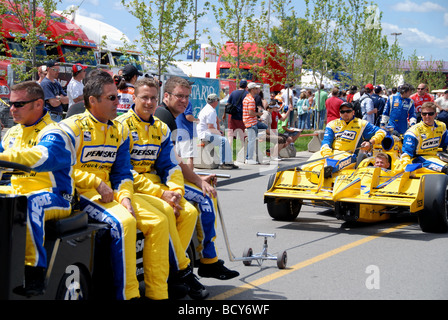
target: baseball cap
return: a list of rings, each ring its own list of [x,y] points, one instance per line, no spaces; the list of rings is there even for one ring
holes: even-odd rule
[[[46,62],[46,64],[47,68],[51,68],[57,65],[59,65],[59,63],[53,60],[50,60]]]
[[[367,83],[369,84],[365,85],[365,88],[372,90],[374,90],[374,88],[372,84],[371,83]]]
[[[241,80],[239,86],[242,88],[246,88],[247,86],[247,81],[245,80]]]
[[[260,88],[260,86],[253,82],[252,82],[250,83],[249,83],[247,87],[249,91],[250,90],[256,88]]]
[[[74,74],[77,73],[78,73],[83,70],[87,69],[87,66],[84,66],[79,63],[77,63],[72,66],[72,70]]]
[[[142,74],[134,65],[130,64],[124,66],[122,73],[123,76],[132,77],[136,75],[141,76],[143,76],[143,72]]]
[[[382,91],[384,89],[380,86],[376,86],[374,90],[375,93],[378,93]]]
[[[344,106],[349,108],[354,109],[354,107],[352,103],[348,102],[344,102],[340,105],[340,109]]]
[[[217,101],[219,101],[219,98],[217,94],[213,93],[209,95],[208,95],[207,99],[207,103],[211,103]]]

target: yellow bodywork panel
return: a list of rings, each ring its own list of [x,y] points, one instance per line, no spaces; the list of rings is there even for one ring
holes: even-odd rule
[[[391,171],[369,166],[356,169],[345,169],[335,174],[330,178],[324,178],[323,171],[319,172],[292,170],[277,172],[274,182],[271,188],[264,194],[265,198],[282,198],[299,199],[315,201],[342,202],[359,204],[359,222],[373,222],[388,219],[389,215],[384,213],[389,207],[407,207],[411,213],[423,210],[424,193],[424,177],[407,172],[394,175]]]

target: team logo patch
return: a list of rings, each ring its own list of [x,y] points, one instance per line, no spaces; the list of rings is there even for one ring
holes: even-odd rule
[[[423,141],[421,148],[422,149],[424,150],[425,149],[437,148],[439,145],[440,138],[434,138],[430,139]]]
[[[157,158],[158,152],[159,154],[160,146],[158,145],[134,145],[132,150],[130,154],[131,157],[131,161],[145,161],[143,160],[150,161],[155,161]]]
[[[114,163],[116,158],[117,152],[117,147],[111,146],[104,146],[87,146],[83,148],[80,160],[81,163],[93,162],[108,163]]]
[[[16,139],[15,136],[13,139],[12,137],[9,141],[9,148],[12,148]]]
[[[356,135],[356,131],[353,131],[345,130],[337,134],[337,138],[342,139],[349,140],[353,141],[355,139]]]
[[[88,142],[92,141],[91,134],[91,132],[89,131],[84,131],[83,134],[84,141],[90,141]]]

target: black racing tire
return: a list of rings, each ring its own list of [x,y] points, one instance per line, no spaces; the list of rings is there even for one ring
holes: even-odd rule
[[[282,199],[274,199],[268,202],[267,201],[267,206],[268,212],[271,217],[276,220],[283,221],[292,221],[296,219],[300,212],[302,204],[302,200]]]
[[[425,175],[424,202],[424,209],[418,212],[418,219],[420,227],[423,232],[436,233],[444,233],[448,232],[447,195],[448,178],[446,175],[438,174]]]
[[[302,200],[292,199],[285,199],[277,198],[275,199],[267,199],[266,204],[267,202],[267,209],[269,214],[273,219],[281,221],[292,221],[296,219],[300,212],[302,204]],[[267,191],[271,188],[275,180],[276,174],[272,174],[269,178],[268,182]]]

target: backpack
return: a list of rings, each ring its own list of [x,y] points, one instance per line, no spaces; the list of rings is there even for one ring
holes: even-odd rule
[[[355,117],[360,119],[364,118],[363,117],[361,109],[361,103],[360,99],[359,99],[352,102],[354,109],[355,113]]]

